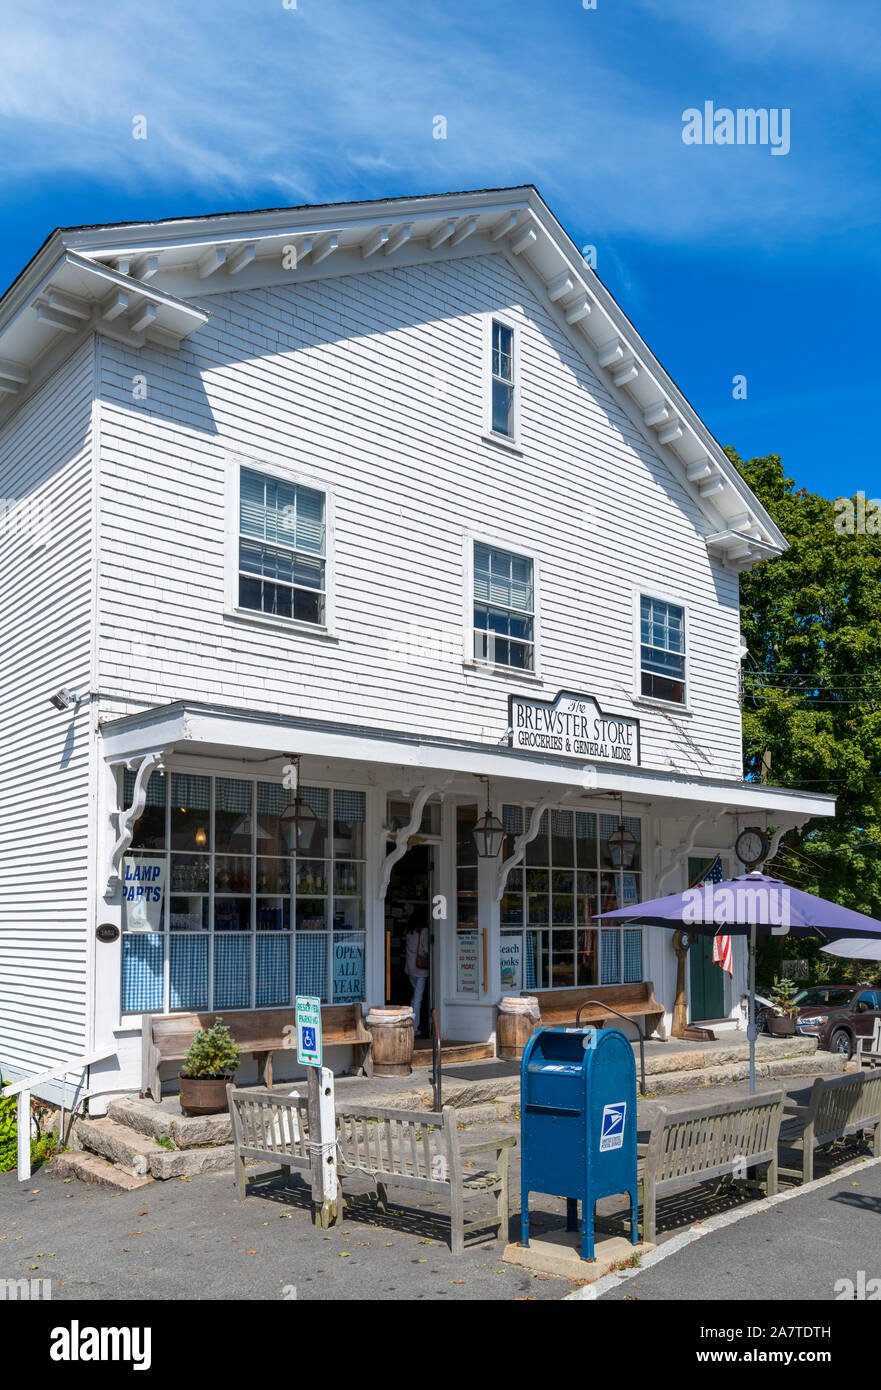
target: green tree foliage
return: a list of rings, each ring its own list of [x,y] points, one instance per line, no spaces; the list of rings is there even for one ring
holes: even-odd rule
[[[817,820],[788,835],[774,867],[789,883],[881,918],[881,843],[865,849],[866,842],[881,842],[881,537],[870,524],[849,534],[837,527],[834,501],[795,487],[777,455],[743,461],[730,449],[729,456],[791,544],[783,556],[764,562],[741,579],[741,622],[750,655],[744,665],[744,747],[746,778],[764,778],[773,785],[834,794],[838,801],[835,821]],[[790,943],[793,954],[814,955],[804,941]]]

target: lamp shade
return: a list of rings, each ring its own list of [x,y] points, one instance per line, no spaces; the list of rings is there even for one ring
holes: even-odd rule
[[[488,809],[474,827],[473,834],[478,856],[482,858],[496,858],[501,850],[505,834],[504,826]]]

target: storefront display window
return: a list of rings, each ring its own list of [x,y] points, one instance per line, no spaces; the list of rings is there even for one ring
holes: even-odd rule
[[[300,793],[318,818],[308,857],[294,854],[292,822],[280,819],[291,797],[280,784],[237,778],[154,772],[125,863],[122,977],[122,1012],[248,1008],[290,1005],[295,994],[312,995],[328,1003],[360,1001],[365,995],[365,793],[356,791],[303,786]],[[134,774],[125,772],[123,793],[126,806],[133,797]]]
[[[501,987],[504,992],[640,981],[643,977],[642,930],[635,927],[604,926],[595,920],[598,912],[640,901],[641,855],[641,820],[625,816],[623,822],[636,844],[627,864],[615,864],[615,849],[608,839],[621,823],[616,815],[561,809],[543,813],[537,836],[526,847],[524,864],[510,872],[501,904]],[[502,858],[512,853],[513,840],[529,823],[531,808],[505,804],[502,817],[507,836]]]

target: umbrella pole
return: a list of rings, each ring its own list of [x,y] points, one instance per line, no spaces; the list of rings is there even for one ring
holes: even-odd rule
[[[755,1049],[756,1045],[755,997],[756,936],[756,924],[754,920],[750,926],[748,976],[749,1010],[748,1031],[749,1053],[749,1095],[753,1097],[756,1093]]]

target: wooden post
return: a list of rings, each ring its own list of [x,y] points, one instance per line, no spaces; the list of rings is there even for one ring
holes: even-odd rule
[[[312,1221],[324,1230],[339,1220],[337,1155],[333,1072],[329,1068],[308,1066],[308,1110],[312,1187]]]
[[[673,935],[673,944],[677,959],[676,997],[674,1004],[672,1020],[672,1036],[682,1038],[688,1026],[685,969],[689,946],[687,934],[676,930]]]

